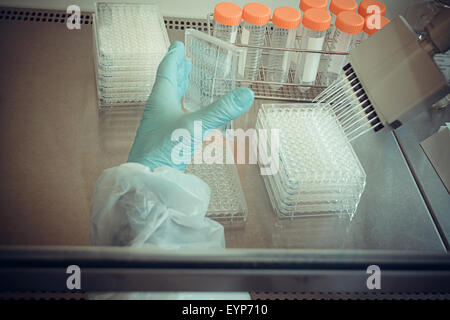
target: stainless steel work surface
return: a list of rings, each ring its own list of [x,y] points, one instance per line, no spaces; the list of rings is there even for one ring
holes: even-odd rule
[[[400,143],[403,147],[406,155],[410,162],[414,172],[423,190],[424,196],[428,202],[436,222],[446,242],[447,248],[449,248],[450,236],[450,196],[444,185],[421,147],[420,143],[437,132],[439,128],[445,124],[445,122],[450,122],[450,108],[438,110],[425,110],[416,116],[397,130]],[[443,147],[450,148],[450,146],[444,146]]]
[[[126,161],[142,111],[138,109],[124,109],[98,113],[97,109],[92,52],[92,28],[88,21],[79,31],[68,31],[64,23],[8,21],[1,20],[0,25],[0,37],[5,44],[0,53],[0,122],[2,154],[0,164],[0,244],[69,245],[89,245],[89,209],[93,185],[102,170]],[[248,219],[245,225],[226,226],[226,246],[236,248],[345,248],[444,251],[444,246],[392,133],[386,130],[377,134],[369,134],[355,142],[354,146],[367,174],[367,185],[357,212],[352,222],[340,219],[304,219],[292,221],[276,221],[257,165],[239,165],[238,168],[249,210]],[[257,101],[251,111],[236,122],[236,126],[242,126],[244,118],[253,123],[261,101]],[[170,39],[182,39],[182,30],[169,29]]]
[[[254,165],[240,165],[241,179],[249,207],[249,216],[246,228],[250,232],[229,231],[227,240],[228,246],[237,247],[246,242],[257,247],[336,248],[412,250],[419,247],[423,250],[445,250],[429,213],[393,135],[388,129],[376,133],[370,133],[358,139],[352,144],[367,174],[367,184],[356,214],[351,222],[335,218],[302,219],[284,222],[275,221],[273,212],[258,167]],[[249,113],[249,123],[255,122],[258,106],[269,101],[257,101]],[[240,127],[245,117],[236,121],[236,126]],[[260,244],[254,242],[259,237]]]

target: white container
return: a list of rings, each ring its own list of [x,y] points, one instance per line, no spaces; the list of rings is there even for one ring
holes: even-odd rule
[[[301,49],[316,51],[321,51],[323,49],[328,28],[329,28],[331,20],[331,16],[327,11],[320,9],[310,9],[305,12],[303,19],[303,36],[301,44]],[[295,82],[304,85],[312,85],[315,83],[321,58],[321,53],[300,53],[297,64],[297,68],[295,78]],[[302,90],[309,90],[305,86]]]
[[[296,33],[301,21],[301,15],[299,11],[290,7],[279,7],[274,11],[272,20],[274,27],[271,37],[271,41],[270,45],[273,47],[284,48],[293,48],[295,43]],[[266,81],[272,82],[283,83],[287,82],[290,66],[290,52],[275,50],[270,50],[266,72]],[[281,84],[271,84],[272,89],[277,89],[281,87]]]

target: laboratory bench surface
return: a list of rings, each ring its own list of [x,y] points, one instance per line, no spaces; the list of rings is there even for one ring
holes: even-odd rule
[[[126,161],[142,113],[142,109],[132,108],[98,112],[92,45],[92,25],[88,22],[79,30],[68,30],[64,23],[0,21],[0,36],[3,48],[0,53],[0,146],[2,151],[0,158],[0,245],[89,245],[89,210],[94,183],[104,169],[121,164]],[[367,174],[367,184],[357,211],[351,223],[342,219],[322,218],[278,221],[275,217],[257,165],[237,165],[248,208],[248,219],[244,225],[225,226],[227,248],[382,249],[445,252],[450,234],[449,199],[435,173],[422,154],[418,143],[436,131],[442,121],[449,121],[449,111],[436,115],[419,117],[396,133],[388,130],[367,134],[352,144]],[[258,108],[269,101],[257,100],[248,113],[235,121],[236,127],[245,127],[244,119],[248,119],[247,126],[255,122]],[[412,174],[399,143],[404,141],[406,152],[411,152],[412,162],[418,169]],[[184,39],[184,30],[168,29],[171,41]],[[415,181],[415,177],[426,182],[421,194]]]

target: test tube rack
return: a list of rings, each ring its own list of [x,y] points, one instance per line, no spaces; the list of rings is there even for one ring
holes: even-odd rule
[[[271,46],[271,32],[273,29],[273,25],[270,21],[266,26],[265,46],[258,46],[239,44],[237,40],[236,46],[246,48],[256,48],[262,50],[262,54],[261,65],[259,69],[259,77],[255,80],[248,80],[238,79],[237,83],[237,87],[245,86],[251,88],[255,93],[255,98],[297,102],[312,102],[323,90],[327,88],[330,83],[328,83],[320,70],[319,71],[315,84],[311,85],[302,85],[294,82],[295,72],[295,65],[298,55],[309,53],[313,53],[322,54],[321,60],[327,59],[332,55],[343,55],[347,56],[349,52],[343,52],[320,50],[315,51],[304,49],[299,49],[300,38],[297,36],[295,43],[295,48],[282,48]],[[284,83],[280,83],[267,81],[268,74],[278,70],[272,70],[266,66],[267,57],[274,51],[290,52],[291,65],[288,74],[288,80]],[[207,14],[207,30],[208,34],[212,35],[213,27],[213,14]],[[239,26],[237,38],[239,40],[243,29]],[[272,89],[278,85],[282,86],[278,89]]]

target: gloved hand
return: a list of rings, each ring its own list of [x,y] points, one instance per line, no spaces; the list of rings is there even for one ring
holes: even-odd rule
[[[167,53],[158,68],[156,79],[152,92],[146,105],[144,113],[128,158],[128,162],[134,162],[142,164],[153,170],[161,166],[169,166],[184,171],[186,164],[175,165],[172,161],[171,156],[173,148],[181,142],[171,140],[172,131],[180,128],[189,130],[191,137],[192,157],[194,149],[200,144],[205,137],[205,133],[209,130],[215,129],[238,117],[251,107],[254,100],[254,92],[247,88],[239,88],[234,90],[206,107],[191,113],[184,113],[181,107],[181,99],[184,95],[188,87],[188,76],[192,66],[191,62],[185,55],[185,48],[182,42],[175,41],[171,45]],[[201,141],[196,141],[193,130],[195,120],[201,120],[203,136]]]

